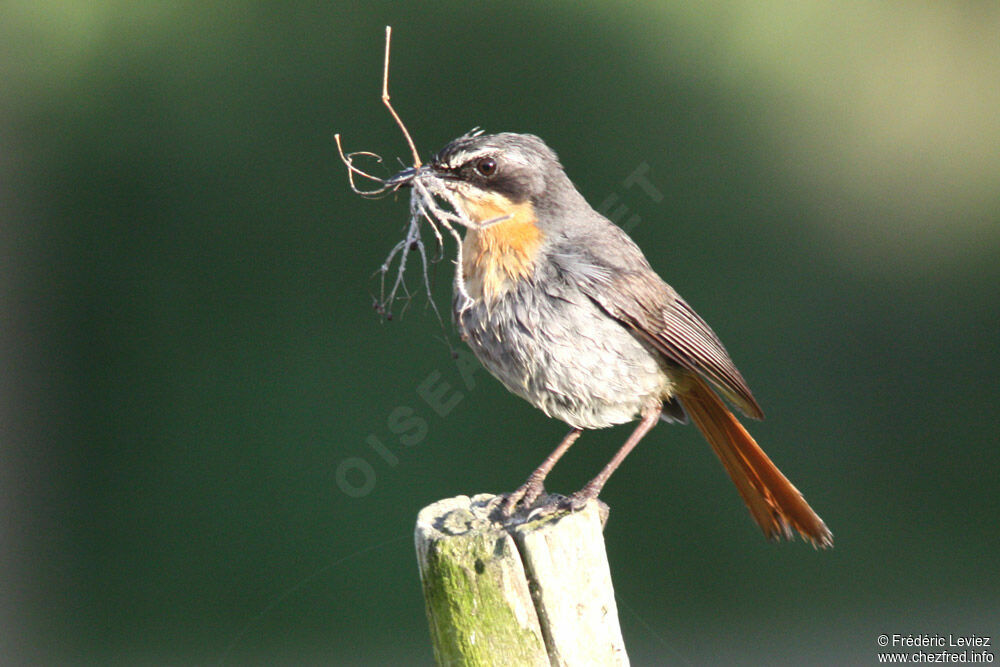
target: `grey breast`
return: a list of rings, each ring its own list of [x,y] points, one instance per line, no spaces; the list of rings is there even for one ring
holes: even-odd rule
[[[600,428],[634,420],[643,408],[669,395],[670,380],[665,361],[619,322],[611,318],[569,280],[557,261],[539,263],[533,278],[512,284],[502,296],[488,304],[478,299],[459,313],[460,296],[455,299],[455,319],[460,332],[483,365],[512,392],[524,398],[550,416],[581,428]]]

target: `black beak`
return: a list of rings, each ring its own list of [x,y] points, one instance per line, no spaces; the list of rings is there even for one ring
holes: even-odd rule
[[[443,169],[433,164],[426,164],[418,168],[409,167],[403,170],[383,182],[387,189],[397,190],[406,187],[412,187],[412,182],[416,176],[420,173],[432,172],[434,176],[440,179],[454,180],[458,179],[458,175],[451,170]]]
[[[412,167],[403,170],[388,179],[384,182],[385,186],[394,190],[404,187],[409,187],[418,170]]]

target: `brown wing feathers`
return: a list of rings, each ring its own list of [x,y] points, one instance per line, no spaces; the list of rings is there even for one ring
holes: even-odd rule
[[[656,333],[648,329],[643,330],[644,335],[651,338],[667,355],[685,368],[706,377],[749,417],[763,419],[763,413],[745,381],[716,335],[682,298],[675,294],[671,304],[661,314],[662,328]]]
[[[763,412],[720,341],[704,320],[671,288],[651,272],[621,273],[600,285],[590,285],[590,297],[612,316],[631,328],[672,361],[687,371],[677,398],[713,448],[747,505],[752,516],[769,538],[791,538],[793,528],[818,547],[832,546],[832,534],[799,492],[780,471],[702,378],[709,380],[724,395],[750,417],[763,418]]]
[[[763,418],[763,412],[742,376],[731,360],[722,343],[708,325],[676,292],[650,270],[645,272],[619,273],[606,283],[589,285],[588,294],[609,314],[629,326],[672,361],[684,368],[707,378],[730,400],[748,416],[757,419]]]

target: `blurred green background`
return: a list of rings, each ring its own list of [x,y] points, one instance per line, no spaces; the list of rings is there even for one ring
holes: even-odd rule
[[[372,311],[376,269],[403,231],[406,199],[363,200],[350,192],[332,137],[339,130],[348,150],[376,150],[390,174],[408,149],[379,99],[384,25],[394,25],[392,97],[425,158],[470,127],[538,133],[556,150],[583,194],[627,225],[656,268],[716,328],[769,416],[750,430],[836,533],[835,550],[764,541],[716,460],[695,429],[660,426],[611,480],[603,497],[613,508],[606,535],[625,636],[634,663],[874,663],[880,633],[998,634],[1000,617],[997,439],[1000,210],[1000,11],[994,3],[711,2],[630,4],[585,3],[327,3],[5,2],[0,23],[0,254],[2,373],[2,652],[6,663],[244,663],[430,664],[432,660],[410,533],[418,509],[440,497],[514,489],[566,431],[479,371],[471,390],[463,381],[424,296],[387,324]],[[622,428],[587,434],[550,478],[550,490],[573,491],[593,475],[629,432]],[[392,430],[403,408],[426,422],[426,437],[407,445]],[[417,392],[425,381],[455,401],[442,417]],[[434,271],[436,302],[448,306],[452,266],[445,260]],[[664,198],[658,202],[624,180],[641,165]]]

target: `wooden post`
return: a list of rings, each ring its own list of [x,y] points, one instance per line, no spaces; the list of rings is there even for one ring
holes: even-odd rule
[[[463,496],[442,500],[419,512],[414,536],[434,652],[439,665],[628,665],[602,535],[602,507],[594,500],[579,512],[558,514],[523,523],[497,524],[488,517],[496,496],[483,494],[472,497]]]

